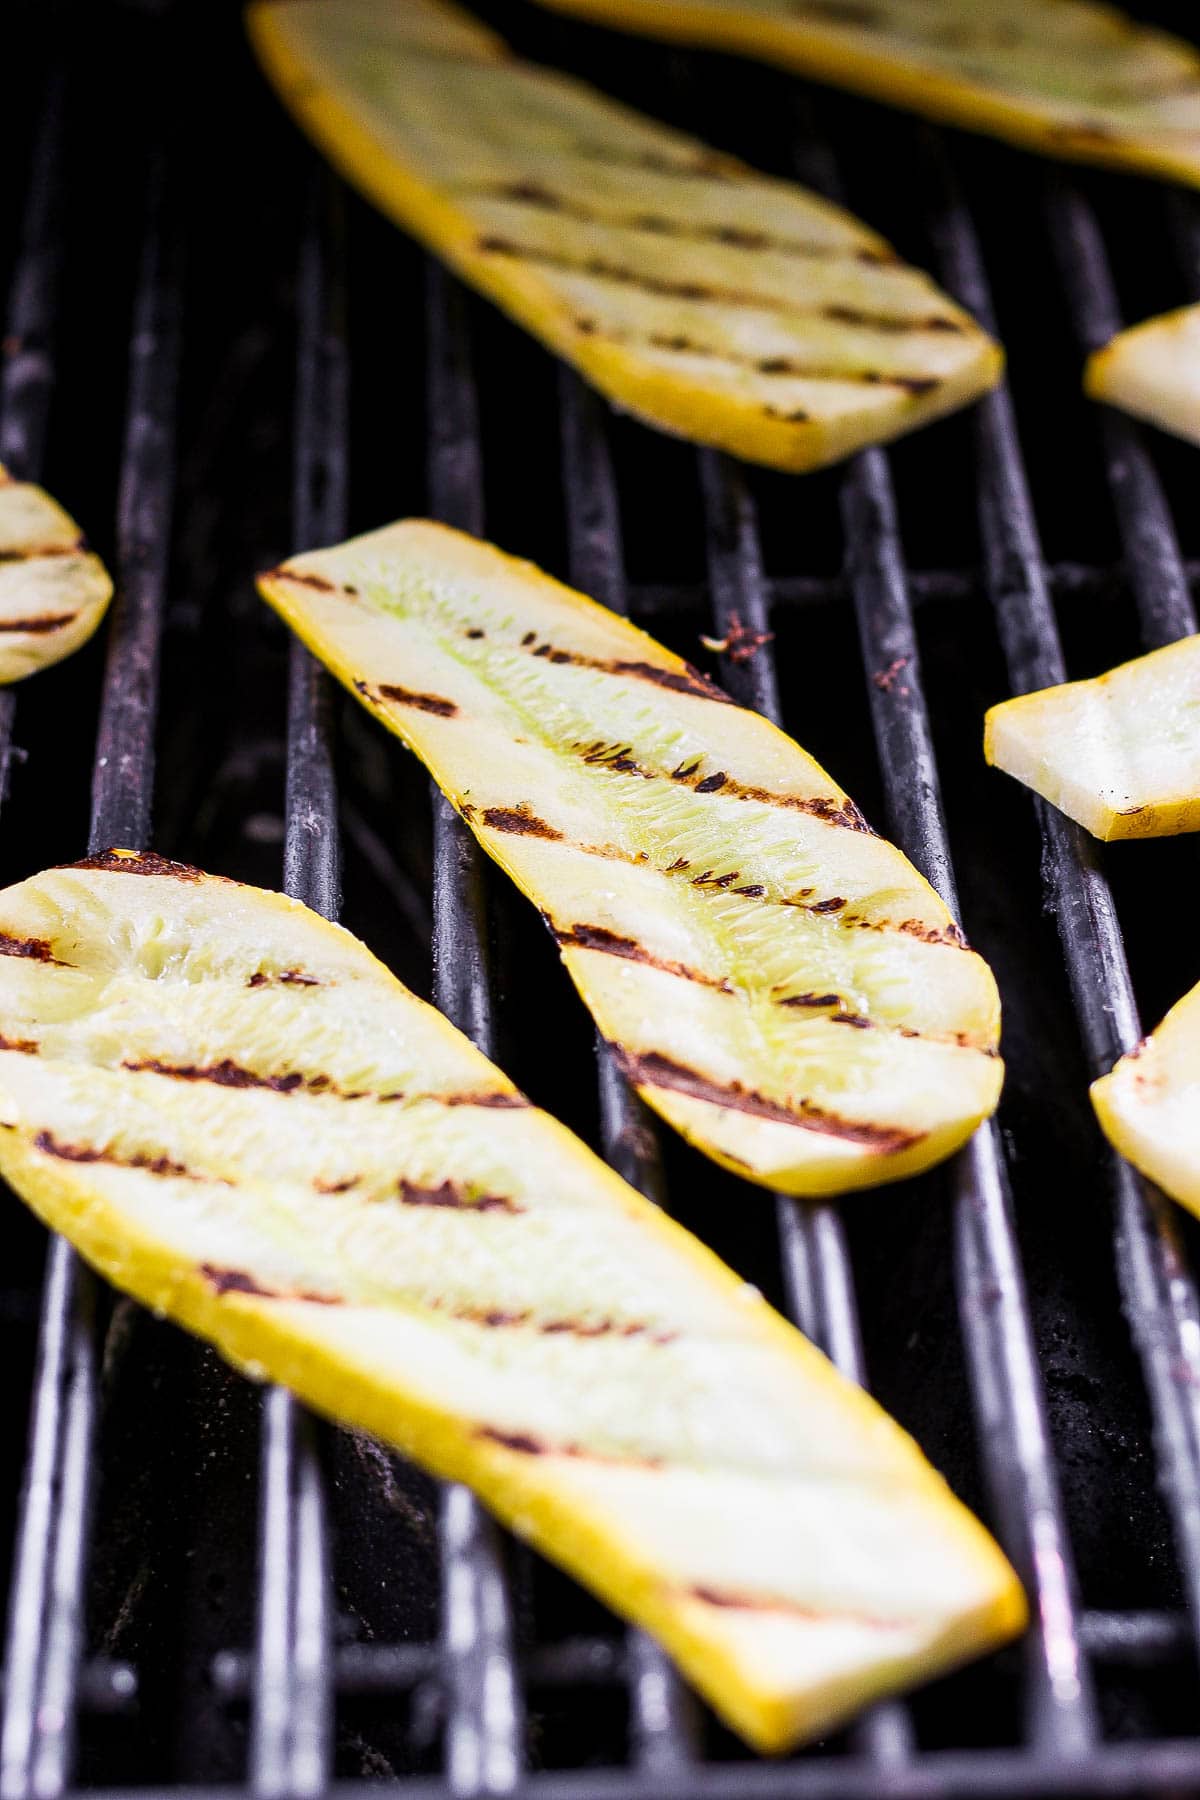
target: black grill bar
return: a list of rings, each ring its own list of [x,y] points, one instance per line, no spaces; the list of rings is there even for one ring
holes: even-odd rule
[[[441,1493],[439,1532],[442,1561],[442,1640],[446,1709],[446,1774],[453,1793],[464,1795],[509,1793],[517,1784],[522,1766],[523,1710],[514,1659],[511,1608],[499,1531],[469,1489],[459,1484],[445,1484]],[[429,456],[428,483],[432,514],[445,523],[481,536],[483,527],[483,484],[477,404],[463,294],[438,265],[429,263],[427,276]],[[488,1055],[493,1054],[494,1031],[481,854],[457,813],[434,787],[434,999],[440,1010]]]
[[[260,1575],[249,1777],[255,1795],[302,1799],[322,1792],[329,1777],[334,1703],[330,1637],[330,1572],[326,1511],[314,1423],[286,1390],[273,1386],[263,1398],[259,1543]],[[318,176],[302,243],[297,285],[298,342],[292,535],[297,552],[337,541],[345,535],[348,425],[341,197],[327,176]],[[284,864],[284,891],[332,920],[340,911],[340,854],[333,752],[333,713],[329,678],[297,638],[289,649]]]
[[[1127,574],[1136,600],[1146,647],[1154,648],[1197,631],[1196,613],[1169,509],[1140,427],[1124,413],[1105,407],[1099,409],[1106,470],[1125,553]],[[1050,223],[1064,284],[1082,348],[1089,353],[1107,343],[1123,326],[1110,265],[1096,214],[1073,185],[1063,181],[1051,189]]]
[[[844,1229],[836,1205],[818,1202],[804,1203],[777,1194],[776,1211],[783,1271],[791,1310],[803,1329],[853,1382],[866,1386],[866,1371],[851,1264]],[[700,453],[699,470],[707,524],[709,576],[716,641],[726,641],[739,624],[752,634],[766,634],[769,628],[761,549],[753,500],[735,465],[715,452]],[[775,658],[769,642],[764,642],[741,663],[726,654],[722,660],[722,680],[732,696],[778,724],[782,722]],[[882,1766],[900,1766],[913,1751],[913,1735],[906,1707],[897,1700],[876,1705],[856,1726],[856,1737],[867,1757]]]
[[[31,1432],[9,1614],[0,1785],[5,1800],[57,1795],[69,1781],[74,1753],[92,1481],[92,1443],[97,1407],[97,1375],[93,1329],[96,1283],[63,1239],[51,1243],[41,1319]],[[118,500],[116,585],[98,729],[89,848],[92,853],[114,844],[142,847],[149,838],[159,646],[174,472],[174,406],[179,354],[178,270],[165,237],[163,170],[156,162],[149,179],[148,221],[134,309],[127,420]]]
[[[1185,1261],[1168,1203],[1115,1153],[1109,1160],[1114,1201],[1116,1266],[1125,1309],[1141,1361],[1155,1423],[1161,1483],[1170,1508],[1191,1612],[1200,1621],[1200,1325],[1195,1284]],[[1002,388],[982,403],[979,414],[980,514],[987,574],[1013,690],[1020,693],[1064,680],[1065,665],[1042,568],[1038,536],[1008,391]],[[1084,1046],[1094,1073],[1102,1073],[1139,1039],[1139,1023],[1120,930],[1098,847],[1077,825],[1039,799],[1034,800],[1043,840],[1043,873],[1048,903],[1056,916]],[[945,280],[961,301],[994,330],[994,310],[973,222],[961,196],[949,186],[940,232]]]
[[[629,613],[617,487],[598,397],[564,365],[559,376],[569,575],[574,585],[621,615]],[[693,1698],[660,1648],[646,1633],[631,1632],[629,1646],[633,1752],[638,1766],[654,1774],[683,1773],[698,1751],[699,1720]],[[648,1111],[621,1074],[609,1047],[597,1034],[596,1047],[603,1152],[611,1167],[655,1205],[665,1206],[665,1193],[657,1135]]]

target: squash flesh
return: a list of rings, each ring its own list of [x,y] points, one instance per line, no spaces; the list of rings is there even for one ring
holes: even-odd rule
[[[111,598],[112,584],[99,558],[85,550],[79,527],[48,494],[34,484],[14,480],[0,464],[0,685],[9,685],[65,658],[85,643],[95,631]]]
[[[1193,305],[1153,318],[1121,332],[1089,358],[1085,372],[1085,391],[1093,398],[1107,403],[1194,443],[1200,443],[1200,306]]]
[[[477,539],[411,520],[329,550],[298,557],[260,580],[262,594],[373,713],[420,755],[485,847],[546,915],[572,978],[645,1099],[702,1149],[756,1181],[815,1195],[896,1179],[950,1154],[995,1107],[1001,1081],[998,996],[989,969],[964,943],[944,904],[895,848],[873,835],[840,787],[783,733],[728,698],[633,625]]]
[[[1200,1216],[1200,989],[1198,985],[1181,999],[1147,1038],[1091,1086],[1091,1098],[1104,1132],[1117,1150],[1186,1209]]]
[[[1022,1592],[997,1549],[896,1425],[709,1252],[621,1181],[347,934],[292,901],[133,852],[117,851],[10,887],[0,900],[0,1170],[27,1202],[116,1284],[209,1339],[239,1367],[283,1382],[333,1418],[377,1433],[440,1475],[468,1481],[511,1526],[656,1635],[726,1718],[758,1747],[775,1751],[889,1691],[1011,1636],[1025,1620]]]
[[[1065,684],[1018,697],[990,709],[985,720],[986,760],[1016,777],[1102,840],[1171,835],[1200,829],[1200,637],[1191,637],[1142,656],[1093,679]]]
[[[766,178],[551,71],[520,63],[487,33],[472,44],[466,15],[412,0],[401,22],[389,0],[359,0],[345,17],[335,0],[259,0],[249,13],[250,37],[282,97],[323,150],[368,196],[619,404],[665,430],[788,470],[810,469],[911,429],[973,400],[999,379],[1001,353],[971,319],[854,218],[795,185]]]
[[[1114,8],[1087,0],[992,0],[986,7],[975,0],[780,0],[541,0],[549,8],[648,36],[741,53],[900,106],[932,119],[984,132],[1057,158],[1126,168],[1200,186],[1200,54],[1183,40],[1139,24]]]

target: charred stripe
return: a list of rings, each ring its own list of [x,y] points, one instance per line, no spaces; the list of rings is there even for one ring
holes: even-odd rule
[[[75,966],[55,957],[50,940],[34,937],[23,937],[0,931],[0,955],[36,961],[44,964],[62,967]]]
[[[725,978],[709,975],[679,962],[658,957],[634,939],[623,936],[603,926],[580,923],[563,930],[550,926],[561,949],[574,948],[593,951],[642,963],[669,974],[710,987],[727,994],[734,992],[730,982]]]
[[[486,1194],[473,1195],[465,1185],[449,1178],[436,1185],[425,1185],[402,1177],[397,1185],[397,1191],[403,1204],[408,1205],[477,1212],[503,1212],[514,1216],[526,1210],[508,1196]]]
[[[35,1136],[34,1143],[36,1149],[57,1159],[79,1164],[109,1163],[115,1166],[137,1169],[157,1176],[200,1181],[219,1179],[194,1173],[184,1165],[163,1154],[154,1155],[144,1152],[122,1155],[113,1149],[66,1142],[58,1139],[48,1130],[42,1130]]]
[[[377,703],[388,701],[407,706],[438,716],[447,718],[456,716],[459,711],[458,704],[442,696],[413,691],[393,683],[370,684],[360,679],[354,682],[355,689],[366,698]]]
[[[273,1289],[261,1285],[256,1278],[241,1270],[205,1263],[200,1265],[200,1272],[220,1297],[232,1293],[273,1300],[296,1301],[322,1305],[340,1305],[345,1303],[341,1296],[305,1291],[293,1291]]]

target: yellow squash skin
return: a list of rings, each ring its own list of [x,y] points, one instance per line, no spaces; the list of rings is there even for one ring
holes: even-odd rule
[[[1116,9],[1087,0],[848,0],[541,0],[552,9],[652,37],[740,53],[910,110],[926,117],[988,134],[1054,157],[1133,170],[1200,186],[1200,54],[1181,39],[1141,26]]]
[[[1200,986],[1196,986],[1173,1007],[1153,1033],[1117,1062],[1112,1071],[1091,1085],[1091,1097],[1103,1131],[1120,1154],[1183,1206],[1200,1217]]]
[[[0,464],[0,685],[9,685],[65,658],[92,637],[111,599],[112,583],[99,558],[83,549],[80,528],[39,486],[14,480]]]
[[[1121,332],[1089,358],[1085,371],[1084,388],[1091,397],[1114,406],[1193,443],[1200,443],[1200,305],[1192,305],[1151,319]]]
[[[1073,682],[1014,698],[990,709],[985,718],[985,756],[990,763],[1015,776],[1103,841],[1171,835],[1200,829],[1200,637],[1194,636],[1151,652],[1092,679]]]
[[[811,469],[912,429],[973,400],[1000,379],[1001,353],[972,320],[856,219],[795,185],[767,178],[550,70],[520,62],[462,14],[418,0],[259,0],[248,12],[250,35],[264,67],[291,111],[333,163],[375,203],[622,407],[668,432],[791,471]]]
[[[895,1424],[696,1240],[636,1194],[347,934],[293,901],[138,852],[117,850],[0,892],[0,1171],[31,1207],[116,1285],[207,1338],[241,1369],[282,1382],[333,1419],[374,1432],[437,1474],[468,1482],[510,1526],[659,1638],[718,1711],[753,1744],[772,1752],[828,1727],[877,1697],[1011,1637],[1025,1622],[1024,1595],[998,1549]]]
[[[810,1197],[881,1184],[930,1166],[959,1147],[996,1105],[1001,1085],[998,994],[988,966],[968,949],[943,903],[897,849],[874,835],[840,787],[797,745],[758,714],[737,706],[683,661],[625,620],[492,546],[435,524],[407,520],[332,549],[300,556],[260,580],[262,594],[375,716],[420,756],[487,850],[543,912],[577,987],[643,1098],[698,1147],[751,1180]]]

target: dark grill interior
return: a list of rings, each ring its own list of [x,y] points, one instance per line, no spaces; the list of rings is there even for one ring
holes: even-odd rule
[[[312,1425],[278,1390],[261,1395],[193,1341],[106,1292],[13,1201],[0,1289],[6,1379],[0,1528],[12,1543],[0,1794],[235,1784],[274,1796],[400,1776],[414,1794],[529,1791],[561,1797],[1167,1794],[1200,1785],[1196,1623],[1200,1615],[1200,1303],[1192,1274],[1198,1231],[1105,1150],[1085,1085],[1199,976],[1189,839],[1099,849],[981,760],[982,710],[1007,693],[1086,673],[1195,629],[1196,453],[1099,413],[1079,393],[1080,351],[1130,319],[1200,295],[1200,205],[1148,182],[1080,176],[744,65],[626,42],[519,7],[492,10],[513,42],[760,164],[836,192],[1001,333],[1014,388],[896,448],[800,481],[741,469],[620,419],[335,183],[282,116],[244,49],[235,8],[200,3],[52,7],[25,0],[10,15],[0,245],[8,296],[0,459],[64,499],[115,571],[120,596],[105,640],[0,700],[7,784],[0,841],[3,880],[116,843],[143,845],[297,895],[350,926],[641,1187],[664,1201],[876,1393],[998,1532],[1029,1586],[1037,1621],[1025,1644],[865,1717],[855,1729],[780,1764],[756,1763],[682,1692],[655,1649],[493,1527],[461,1490],[444,1492],[364,1439]],[[537,918],[476,855],[413,761],[324,679],[253,595],[252,574],[298,548],[423,510],[491,537],[633,615],[798,735],[950,898],[1002,982],[1009,1078],[998,1124],[946,1171],[837,1206],[804,1207],[746,1189],[649,1123],[593,1039]],[[721,668],[697,643],[737,615],[776,638],[750,661]]]

